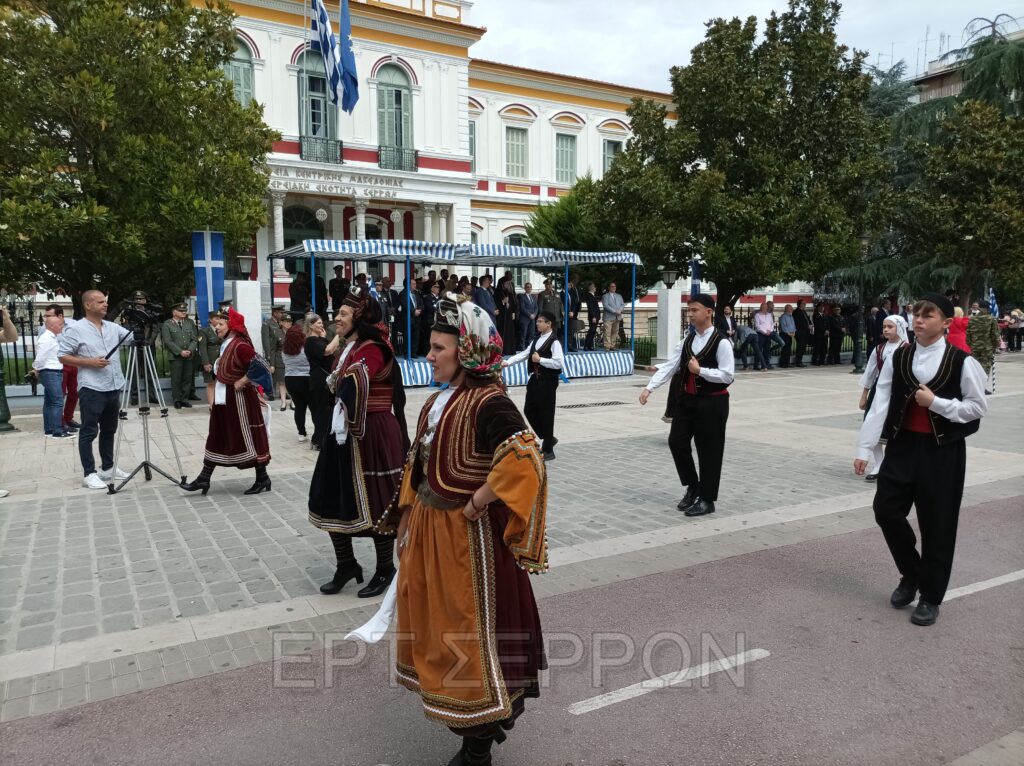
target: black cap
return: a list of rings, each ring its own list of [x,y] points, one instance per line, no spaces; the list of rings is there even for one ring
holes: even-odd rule
[[[687,302],[690,303],[698,303],[710,309],[715,309],[715,300],[708,294],[701,293],[697,295],[690,297]]]
[[[955,314],[953,303],[949,298],[939,293],[929,292],[920,296],[920,300],[932,303],[940,309],[945,318],[952,318]]]

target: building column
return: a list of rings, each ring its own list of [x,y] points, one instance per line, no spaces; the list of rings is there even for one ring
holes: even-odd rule
[[[354,203],[356,214],[356,238],[359,240],[365,240],[366,236],[366,214],[368,207],[368,201],[363,199],[356,199]]]
[[[449,242],[448,218],[449,219],[450,206],[446,205],[438,205],[437,207],[439,218],[437,242]]]
[[[271,191],[270,196],[272,208],[273,232],[273,251],[278,252],[284,249],[283,207],[286,193],[279,191]],[[275,280],[288,278],[288,273],[283,259],[274,259],[272,266]]]
[[[437,206],[433,204],[423,203],[423,237],[424,241],[430,242],[434,241],[433,224],[433,216]]]

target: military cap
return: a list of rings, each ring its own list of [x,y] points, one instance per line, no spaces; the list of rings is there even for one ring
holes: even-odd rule
[[[171,309],[181,311],[187,313],[188,311],[188,304],[184,302],[180,302],[173,305]]]
[[[141,290],[136,290],[132,295],[132,299],[136,301],[144,300],[148,300],[148,296],[145,292]]]

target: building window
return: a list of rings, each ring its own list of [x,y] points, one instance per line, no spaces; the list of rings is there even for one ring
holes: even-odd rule
[[[225,74],[233,86],[235,98],[244,106],[248,106],[253,97],[253,67],[251,54],[247,46],[240,41],[236,40],[234,53],[231,59],[222,66]]]
[[[404,71],[396,65],[385,65],[379,69],[377,90],[378,100],[378,118],[379,142],[382,146],[413,148],[412,131],[412,103],[410,82]]]
[[[469,152],[471,159],[471,174],[476,172],[476,120],[469,120]]]
[[[558,133],[556,137],[555,153],[556,157],[556,182],[562,184],[571,184],[575,182],[577,174],[577,160],[576,135]]]
[[[303,127],[302,136],[320,139],[336,139],[337,135],[336,107],[330,103],[328,92],[328,84],[322,59],[319,54],[306,51],[300,59],[300,123]]]
[[[471,231],[471,245],[475,245],[479,244],[479,234],[475,229]]]
[[[506,126],[506,175],[511,178],[526,178],[528,170],[528,129]]]
[[[314,213],[300,205],[284,208],[283,217],[284,247],[288,248],[298,244],[307,239],[324,239],[323,226],[316,218]],[[301,271],[308,271],[308,262],[300,259],[296,261],[288,261],[286,264],[290,272]]]
[[[522,288],[526,281],[529,281],[531,270],[523,267],[514,267],[510,269],[513,275],[513,280],[516,286]],[[522,247],[526,247],[525,236],[523,233],[515,232],[504,237],[504,244],[507,246]]]
[[[606,139],[603,143],[603,172],[607,173],[611,166],[616,156],[622,152],[623,148],[623,142],[619,140],[612,140]]]

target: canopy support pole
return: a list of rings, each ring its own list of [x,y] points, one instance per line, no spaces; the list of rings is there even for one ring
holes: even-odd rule
[[[631,315],[631,353],[633,357],[633,363],[636,363],[635,347],[636,333],[635,325],[636,311],[636,263],[632,263],[632,286]]]
[[[310,255],[310,273],[309,277],[311,297],[311,305],[313,313],[317,313],[316,296],[316,286],[315,263],[315,253],[311,252]]]
[[[269,274],[270,300],[270,305],[273,306],[275,302],[275,287],[274,276],[273,259],[268,256]]]
[[[412,339],[411,332],[412,316],[411,312],[412,308],[411,291],[413,282],[412,278],[411,263],[410,255],[407,252],[405,266],[405,279],[406,305],[406,333],[405,337],[406,357],[407,362],[411,363],[412,357]]]
[[[570,320],[569,316],[570,308],[570,300],[568,291],[569,283],[569,264],[567,259],[565,263],[563,288],[564,300],[563,323],[564,327],[563,336],[563,354],[568,353],[569,347],[568,343],[569,327]]]

